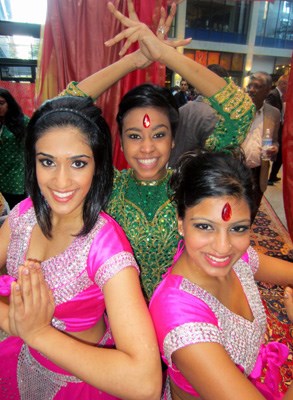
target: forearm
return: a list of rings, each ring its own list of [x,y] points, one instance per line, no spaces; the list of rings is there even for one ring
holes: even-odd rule
[[[222,78],[215,74],[205,67],[198,63],[179,53],[174,49],[168,46],[164,45],[164,51],[162,51],[159,61],[164,64],[169,68],[178,73],[183,77],[202,94],[207,97],[211,97],[228,84],[223,78]]]
[[[33,343],[29,343],[32,347],[39,351],[53,362],[65,369],[78,378],[104,391],[122,399],[135,400],[140,399],[159,400],[160,394],[160,369],[154,367],[152,360],[156,360],[157,356],[157,348],[149,349],[148,355],[148,359],[139,359],[139,356],[134,356],[115,349],[100,348],[80,342],[73,338],[60,332],[52,327],[48,327],[45,332],[37,337]],[[149,395],[146,395],[146,387],[149,386]],[[143,386],[140,382],[144,382]]]
[[[101,94],[126,75],[131,72],[137,69],[134,53],[125,56],[118,61],[101,70],[90,76],[78,83],[77,87],[89,96],[94,99],[98,98]]]
[[[289,262],[273,257],[267,256],[259,252],[259,267],[255,275],[256,280],[279,285],[293,285],[293,263]]]

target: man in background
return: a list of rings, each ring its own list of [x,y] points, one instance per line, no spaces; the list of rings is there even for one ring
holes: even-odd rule
[[[277,82],[276,88],[271,91],[266,99],[266,103],[267,103],[279,109],[280,113],[280,125],[278,134],[279,150],[275,161],[273,162],[271,171],[268,182],[268,185],[274,185],[274,183],[282,180],[277,175],[282,165],[282,134],[285,110],[284,111],[284,106],[285,98],[287,90],[288,82],[288,75],[282,75]]]
[[[179,108],[186,104],[188,101],[188,84],[186,80],[182,79],[180,83],[180,89],[174,96],[176,102],[178,107]]]
[[[262,141],[264,135],[267,129],[269,129],[272,137],[273,144],[269,152],[270,157],[275,157],[278,151],[278,134],[280,122],[280,111],[276,108],[265,102],[272,85],[272,78],[267,72],[256,72],[250,76],[249,82],[246,89],[256,107],[256,113],[246,138],[241,146],[245,154],[247,164],[251,169],[255,182],[256,187],[255,190],[257,208],[259,208],[263,194],[267,187],[268,177],[270,162],[261,159]],[[252,221],[255,217],[256,213],[252,218]]]
[[[181,155],[188,151],[193,151],[197,148],[204,148],[205,142],[206,140],[212,133],[218,120],[215,110],[207,103],[203,101],[204,97],[199,94],[194,101],[190,101],[179,109],[179,122],[174,141],[174,146],[171,153],[168,166],[173,167]],[[217,64],[212,64],[207,67],[219,76],[228,78],[229,76],[228,72],[224,68]]]

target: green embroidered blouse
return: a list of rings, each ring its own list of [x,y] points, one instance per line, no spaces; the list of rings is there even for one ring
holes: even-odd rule
[[[114,187],[110,201],[106,211],[122,226],[132,246],[137,261],[141,270],[141,281],[143,289],[147,299],[149,300],[156,286],[160,281],[162,275],[171,263],[177,247],[179,236],[177,231],[176,210],[167,195],[167,186],[172,170],[168,170],[165,178],[154,185],[150,186],[144,186],[132,176],[132,169],[120,171],[115,170]]]

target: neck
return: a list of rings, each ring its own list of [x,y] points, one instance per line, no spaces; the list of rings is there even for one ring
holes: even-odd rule
[[[131,175],[134,180],[139,184],[143,186],[156,186],[163,182],[166,178],[168,174],[167,170],[166,170],[164,175],[160,178],[159,179],[155,179],[143,180],[136,177],[135,172],[134,170],[131,170]]]

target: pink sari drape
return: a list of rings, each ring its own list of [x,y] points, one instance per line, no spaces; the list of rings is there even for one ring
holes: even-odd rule
[[[77,1],[67,0],[48,0],[47,18],[43,33],[43,40],[39,64],[39,74],[36,87],[36,104],[41,104],[44,100],[54,97],[71,81],[79,81],[119,59],[118,54],[122,44],[117,45],[111,48],[106,48],[103,43],[121,30],[120,24],[115,20],[107,9],[107,0],[81,0]],[[120,149],[119,135],[115,119],[119,102],[124,93],[135,86],[145,82],[151,82],[164,85],[165,81],[165,67],[154,64],[147,69],[133,72],[112,87],[98,99],[98,104],[102,109],[105,117],[111,129],[113,142],[113,161],[115,166],[120,169],[125,168],[126,164],[123,154]],[[134,5],[140,19],[155,30],[159,18],[161,6],[166,6],[166,0],[135,0]],[[125,13],[127,6],[127,0],[121,0],[115,2],[121,12]]]

